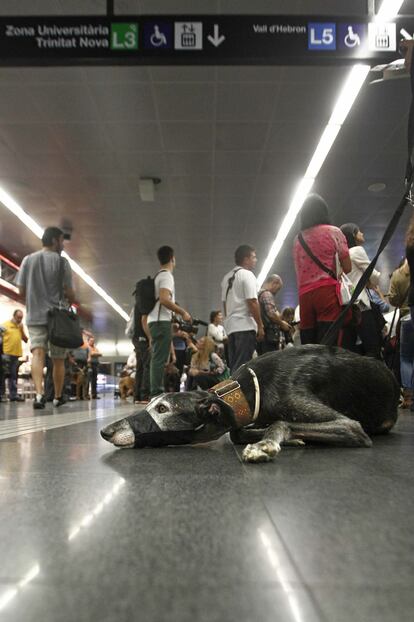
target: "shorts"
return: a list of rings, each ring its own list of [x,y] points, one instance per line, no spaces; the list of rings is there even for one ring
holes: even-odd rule
[[[335,284],[326,286],[322,286],[300,295],[299,299],[300,309],[300,329],[305,330],[315,328],[318,322],[334,322],[342,312],[342,308],[339,302]],[[352,316],[352,312],[350,309],[345,319],[344,325],[348,324]]]
[[[63,359],[66,357],[67,349],[56,346],[50,343],[48,337],[48,325],[28,325],[28,330],[29,334],[31,351],[36,348],[41,348],[49,352],[52,359]]]

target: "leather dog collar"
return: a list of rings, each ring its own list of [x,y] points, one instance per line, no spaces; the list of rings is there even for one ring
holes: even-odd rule
[[[238,382],[230,378],[219,383],[213,386],[209,391],[215,394],[233,409],[236,421],[241,427],[250,424],[254,419],[251,410]]]

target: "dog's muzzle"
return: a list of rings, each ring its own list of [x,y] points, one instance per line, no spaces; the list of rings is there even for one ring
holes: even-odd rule
[[[135,433],[127,419],[123,419],[107,426],[100,432],[102,437],[107,441],[114,444],[115,446],[120,447],[131,448],[135,446]]]

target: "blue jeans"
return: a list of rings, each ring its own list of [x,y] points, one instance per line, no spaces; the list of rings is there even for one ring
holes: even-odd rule
[[[256,348],[256,333],[253,329],[249,331],[232,332],[228,338],[228,348],[230,372],[233,373],[243,364],[250,361]]]
[[[401,378],[401,382],[403,387],[408,389],[412,388],[414,352],[414,325],[412,321],[408,320],[401,322],[400,343],[400,356]]]
[[[6,368],[6,372],[8,376],[9,396],[10,399],[16,399],[17,395],[17,387],[18,365],[18,359],[19,357],[11,355],[3,354],[3,369]]]

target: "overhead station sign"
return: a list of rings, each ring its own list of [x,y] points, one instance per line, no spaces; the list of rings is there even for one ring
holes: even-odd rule
[[[345,64],[357,61],[387,62],[396,58],[401,28],[414,33],[414,17],[399,17],[393,22],[377,22],[362,18],[287,16],[241,16],[211,15],[191,17],[192,16],[152,16],[0,17],[0,65],[132,64]]]

